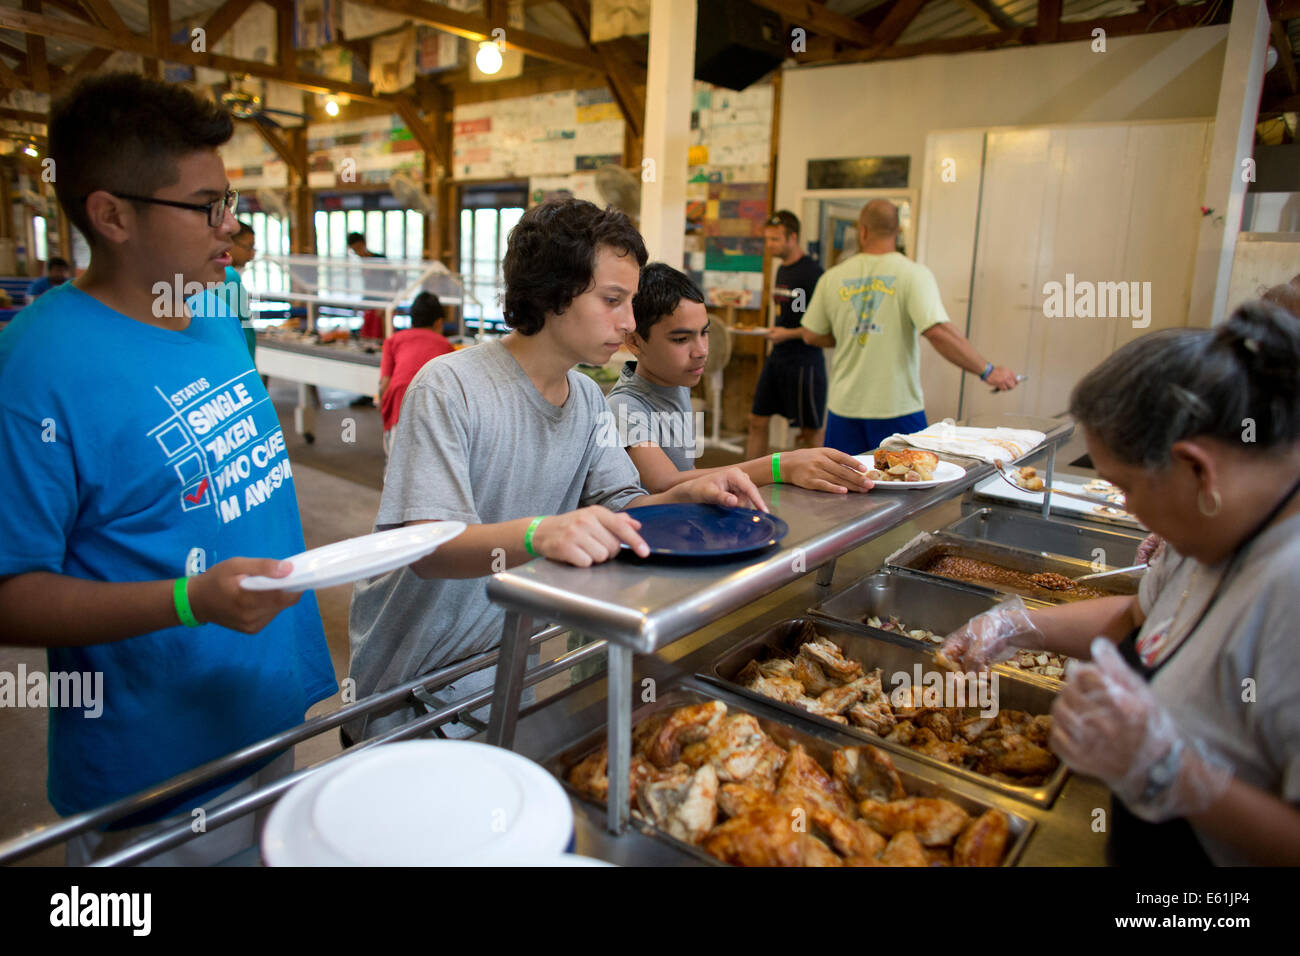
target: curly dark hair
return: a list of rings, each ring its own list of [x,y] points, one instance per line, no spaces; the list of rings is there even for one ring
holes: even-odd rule
[[[626,214],[612,207],[602,210],[590,201],[563,199],[545,202],[528,210],[510,232],[503,268],[505,283],[504,318],[507,325],[524,335],[534,335],[543,328],[546,314],[557,314],[566,310],[575,298],[592,286],[596,250],[602,245],[635,257],[638,267],[645,265],[648,257],[642,238]]]

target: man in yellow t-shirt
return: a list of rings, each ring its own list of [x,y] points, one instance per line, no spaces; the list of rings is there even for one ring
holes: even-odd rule
[[[833,350],[829,388],[825,445],[854,455],[875,448],[890,434],[915,432],[927,426],[920,380],[919,336],[924,336],[945,359],[1002,391],[1016,387],[1015,372],[984,360],[967,339],[952,327],[941,301],[936,281],[930,270],[897,252],[898,209],[887,200],[873,200],[863,208],[858,221],[859,253],[823,273],[801,322],[804,343]]]

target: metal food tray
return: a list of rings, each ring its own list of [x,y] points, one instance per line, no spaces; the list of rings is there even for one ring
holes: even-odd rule
[[[841,647],[846,658],[860,662],[866,671],[882,668],[882,687],[888,695],[892,686],[890,675],[902,671],[912,677],[917,664],[923,673],[937,671],[932,654],[915,641],[880,631],[854,631],[820,619],[796,618],[779,623],[734,646],[713,662],[701,677],[745,698],[759,701],[798,720],[868,743],[926,765],[943,774],[952,775],[973,784],[1044,808],[1052,806],[1068,775],[1068,769],[1062,761],[1042,785],[1018,786],[924,755],[900,743],[886,740],[856,725],[842,725],[789,704],[765,696],[736,683],[735,678],[749,661],[797,655],[804,624],[812,624],[818,636],[829,638]],[[997,672],[999,709],[1020,710],[1036,716],[1049,713],[1058,689],[1041,680],[1031,680],[1022,675]]]
[[[954,555],[988,562],[1010,570],[1026,573],[1053,572],[1074,579],[1094,572],[1091,563],[1077,559],[1016,548],[944,532],[920,534],[886,559],[887,566],[906,570],[910,573],[923,575],[932,580],[955,581],[965,586],[1003,595],[1015,594],[1049,604],[1072,603],[1086,598],[1071,598],[1068,593],[1035,586],[1020,588],[1012,585],[987,582],[972,582],[940,575],[923,570],[934,560],[942,556]],[[1130,572],[1087,583],[1105,596],[1137,594],[1142,574]]]
[[[915,639],[906,634],[873,627],[865,622],[868,617],[896,617],[910,629],[926,629],[941,636],[951,633],[965,624],[973,617],[998,605],[1004,597],[945,578],[914,575],[884,568],[869,574],[829,599],[810,608],[810,614],[874,636],[884,634],[888,639],[905,640],[932,653],[938,649],[938,645]],[[1024,670],[1006,663],[994,665],[999,673],[1026,679],[1049,682],[1059,688],[1059,679]],[[1031,609],[1049,605],[1027,598],[1024,603]]]
[[[1008,509],[986,507],[973,512],[946,526],[944,532],[1018,548],[1091,561],[1097,549],[1103,550],[1102,562],[1110,567],[1126,567],[1136,563],[1136,551],[1144,536],[1119,530],[1117,525],[1113,529],[1088,528],[1083,525],[1039,517]]]
[[[864,741],[838,731],[838,726],[830,723],[830,729],[804,727],[793,725],[750,701],[708,685],[699,685],[688,679],[658,695],[656,700],[633,711],[633,725],[662,710],[693,705],[718,699],[727,705],[728,714],[746,713],[755,717],[761,729],[785,749],[798,742],[830,774],[831,754],[839,748],[881,744],[877,737]],[[989,809],[1000,809],[1009,819],[1010,843],[1001,866],[1014,866],[1021,857],[1034,828],[1034,821],[990,799],[976,788],[969,792],[939,774],[909,751],[892,751],[891,756],[908,797],[941,797],[959,805],[974,818]],[[583,794],[567,781],[569,771],[606,740],[604,727],[591,731],[542,762],[573,798],[597,806],[603,805]],[[728,865],[693,845],[671,836],[637,814],[630,821],[641,832],[672,847],[694,862],[718,866]],[[771,703],[767,699],[759,697],[757,701]]]

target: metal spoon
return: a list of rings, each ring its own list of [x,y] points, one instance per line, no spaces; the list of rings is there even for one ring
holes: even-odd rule
[[[1146,562],[1130,566],[1113,569],[1086,575],[1075,579],[1076,583],[1084,582],[1145,569],[1149,566]]]

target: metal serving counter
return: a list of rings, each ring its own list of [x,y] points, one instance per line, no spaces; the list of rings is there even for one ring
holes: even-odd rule
[[[928,489],[878,489],[867,495],[834,496],[786,485],[767,486],[760,490],[770,510],[788,523],[791,532],[777,548],[757,558],[721,564],[667,566],[625,558],[586,570],[541,560],[495,575],[488,584],[489,598],[507,608],[487,742],[516,749],[516,732],[529,638],[536,622],[549,621],[609,641],[606,716],[609,763],[606,826],[610,833],[623,834],[629,816],[628,777],[631,756],[632,698],[644,677],[659,680],[652,668],[680,657],[680,650],[665,654],[664,649],[691,634],[691,646],[712,625],[738,609],[736,639],[751,635],[758,624],[773,622],[754,616],[766,597],[794,582],[815,590],[802,596],[793,617],[826,596],[838,558],[966,492],[995,471],[990,464],[942,455],[967,469],[958,481]],[[965,423],[985,427],[997,425],[1036,429],[1046,434],[1046,441],[1017,462],[1047,459],[1048,474],[1053,469],[1056,447],[1070,438],[1074,425],[1068,421],[1005,416]],[[566,720],[573,720],[581,700],[569,694],[553,706],[564,710]],[[640,673],[633,673],[633,655],[660,652],[657,659],[642,659]],[[684,671],[670,668],[669,678]],[[808,576],[818,570],[815,583]]]

